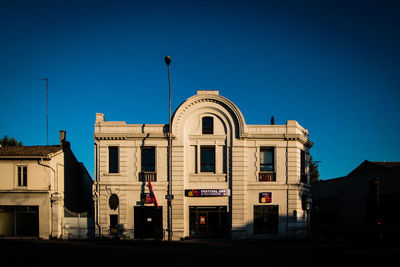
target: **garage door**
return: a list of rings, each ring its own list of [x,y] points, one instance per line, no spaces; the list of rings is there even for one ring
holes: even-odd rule
[[[0,236],[31,236],[38,237],[39,231],[38,232],[39,221],[38,206],[0,206]]]

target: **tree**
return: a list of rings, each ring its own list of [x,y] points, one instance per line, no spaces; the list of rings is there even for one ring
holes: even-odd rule
[[[23,146],[22,140],[18,142],[15,138],[9,138],[8,135],[5,135],[2,140],[0,137],[0,146],[4,147],[17,146]]]
[[[319,161],[313,161],[312,156],[310,156],[309,172],[310,176],[310,182],[311,184],[316,183],[320,181],[320,176],[318,168],[319,166]]]

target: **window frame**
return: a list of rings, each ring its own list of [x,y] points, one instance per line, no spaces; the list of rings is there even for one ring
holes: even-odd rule
[[[275,148],[273,147],[260,147],[260,172],[275,172]],[[261,159],[262,159],[262,153],[266,151],[271,151],[272,153],[272,162],[270,163],[263,163]],[[265,167],[270,166],[272,165],[272,169],[263,169],[263,165],[265,165]]]
[[[202,117],[202,134],[214,134],[214,118],[211,116],[206,116]],[[208,125],[209,124],[211,125]]]
[[[116,173],[116,174],[120,173],[120,150],[119,146],[108,146],[108,173]],[[114,163],[112,162],[111,151],[112,149],[116,149],[116,163]],[[114,170],[113,168],[115,167],[116,169]]]
[[[26,165],[17,165],[17,187],[24,188],[28,187],[27,186],[28,181],[27,172],[28,166]]]
[[[156,146],[141,146],[140,149],[140,164],[139,181],[146,181],[150,179],[153,182],[157,181],[157,151]],[[149,164],[143,165],[144,161],[143,160],[143,151],[153,151],[154,157],[154,164]],[[144,170],[143,166],[153,166],[153,170]]]
[[[307,170],[307,166],[306,153],[305,151],[301,149],[300,152],[300,182],[307,184],[308,183]]]
[[[200,148],[200,173],[216,173],[216,151],[215,146],[211,145],[201,145]],[[203,151],[213,151],[213,163],[204,163],[205,156],[204,158],[203,156]],[[211,167],[214,170],[207,170],[207,166]]]
[[[260,159],[259,162],[259,170],[258,181],[261,182],[275,182],[276,180],[276,175],[275,168],[276,164],[275,159],[275,147],[267,146],[261,146],[259,152]],[[266,151],[270,151],[272,154],[272,159],[271,163],[264,163],[262,160],[262,154]],[[265,156],[264,159],[265,161]],[[269,166],[270,168],[267,167]]]

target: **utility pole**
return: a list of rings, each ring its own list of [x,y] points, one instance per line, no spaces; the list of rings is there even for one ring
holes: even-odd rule
[[[172,192],[172,135],[171,114],[171,85],[170,70],[169,66],[171,62],[171,57],[166,55],[165,59],[164,59],[168,69],[169,93],[169,116],[168,137],[168,193],[166,197],[167,198],[168,208],[168,226],[167,230],[168,234],[168,241],[172,241],[172,201],[173,197]]]
[[[48,78],[44,78],[40,80],[44,80],[46,85],[46,133],[47,141],[47,145],[49,145],[48,127]]]

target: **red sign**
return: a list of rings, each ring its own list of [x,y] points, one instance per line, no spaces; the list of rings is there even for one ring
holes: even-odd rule
[[[206,224],[206,216],[200,216],[200,224],[202,225]]]
[[[259,203],[271,203],[272,201],[272,193],[270,192],[262,192],[260,193],[259,194]]]

